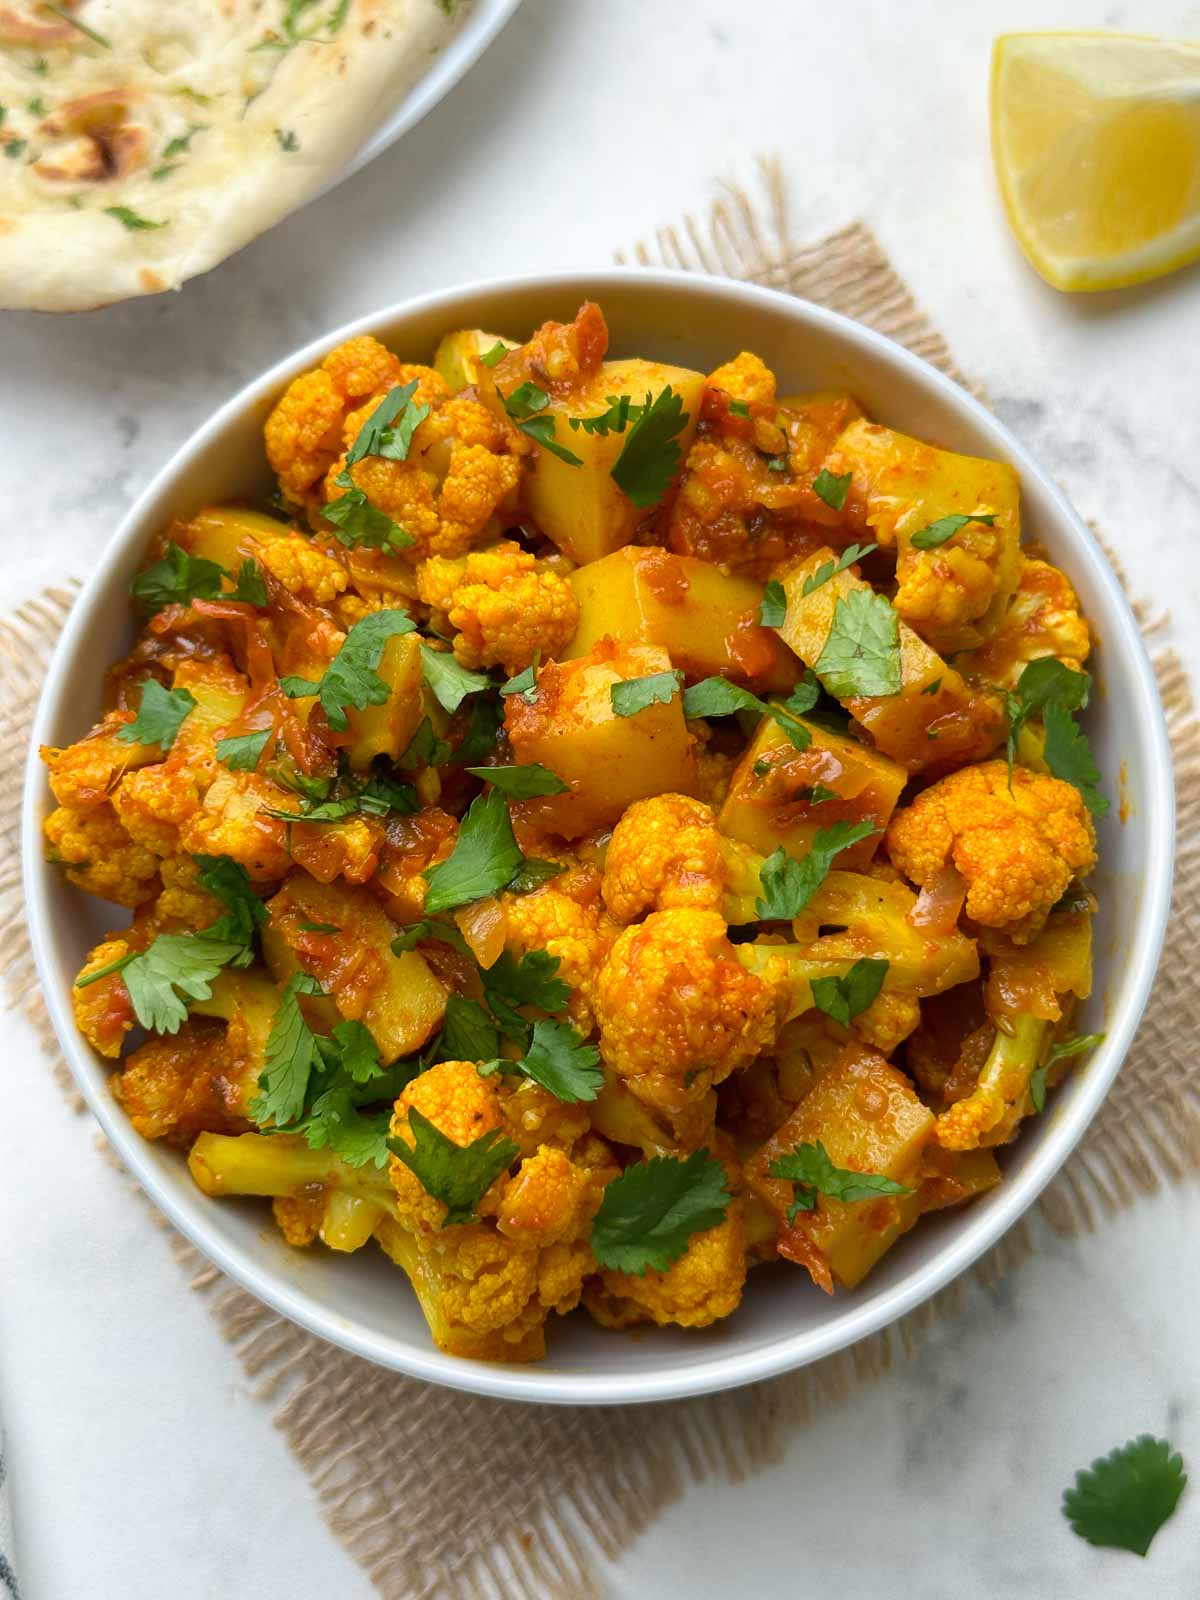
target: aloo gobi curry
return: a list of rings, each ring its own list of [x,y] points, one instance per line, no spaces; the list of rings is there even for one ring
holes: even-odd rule
[[[270,504],[211,506],[162,530],[130,588],[141,622],[134,648],[110,670],[104,719],[77,744],[43,751],[57,805],[44,823],[49,849],[74,885],[133,914],[92,951],[73,989],[78,1028],[115,1067],[112,1089],[140,1135],[180,1147],[206,1195],[268,1197],[287,1244],[349,1252],[377,1244],[407,1274],[439,1348],[464,1357],[523,1362],[544,1354],[547,1322],[581,1305],[606,1329],[646,1322],[702,1328],[736,1311],[753,1265],[774,1260],[828,1292],[853,1288],[925,1213],[968,1202],[1002,1180],[996,1155],[1096,1039],[1076,1032],[1073,1013],[1090,988],[1094,817],[1107,807],[1083,731],[1089,633],[1068,577],[1020,539],[1019,480],[1008,464],[956,455],[873,422],[849,393],[779,394],[768,356],[742,352],[708,375],[643,359],[610,360],[604,315],[586,303],[571,324],[545,323],[523,345],[478,329],[448,333],[426,367],[357,336],[290,383],[265,422],[265,454],[279,486]]]

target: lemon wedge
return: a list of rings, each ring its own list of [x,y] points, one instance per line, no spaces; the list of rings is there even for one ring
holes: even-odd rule
[[[1029,262],[1048,283],[1065,291],[1093,291],[1122,287],[1168,273],[1200,256],[1200,46],[1145,37],[1089,32],[1007,34],[995,42],[992,67],[991,124],[994,160],[1010,224]]]

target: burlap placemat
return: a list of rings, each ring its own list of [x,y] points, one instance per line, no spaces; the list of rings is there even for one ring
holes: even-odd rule
[[[580,1410],[508,1404],[454,1393],[391,1374],[320,1343],[236,1288],[168,1227],[174,1252],[307,1472],[329,1524],[387,1600],[496,1596],[503,1600],[596,1593],[598,1557],[616,1557],[688,1484],[714,1474],[737,1479],[777,1459],[782,1432],[914,1352],[927,1330],[1036,1248],[1040,1221],[1020,1223],[963,1279],[892,1328],[801,1372],[728,1395],[650,1407]],[[1200,920],[1200,734],[1181,662],[1161,644],[1153,653],[1176,759],[1180,846],[1172,923],[1148,1014],[1117,1083],[1079,1150],[1039,1204],[1039,1217],[1058,1230],[1089,1227],[1134,1199],[1200,1170],[1200,1067],[1190,1047],[1200,1022],[1193,968]],[[702,225],[690,217],[619,258],[750,279],[822,303],[878,328],[963,382],[946,344],[918,308],[868,230],[857,223],[803,247],[789,241],[778,171],[767,166],[761,202],[729,189]],[[11,998],[35,1023],[64,1088],[82,1109],[38,998],[24,924],[18,854],[20,764],[45,663],[78,587],[69,583],[46,592],[0,626],[0,951]]]

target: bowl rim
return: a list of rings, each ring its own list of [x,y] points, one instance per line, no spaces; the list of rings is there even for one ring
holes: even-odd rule
[[[1057,1173],[1103,1102],[1128,1049],[1155,976],[1169,912],[1174,852],[1174,789],[1170,745],[1153,669],[1125,593],[1095,538],[1053,481],[1009,429],[961,386],[899,344],[833,311],[774,289],[681,271],[629,267],[514,275],[476,280],[395,303],[322,333],[243,386],[186,439],[148,483],[119,524],[70,612],[55,648],[35,715],[22,802],[22,858],[30,936],[39,980],[59,1045],[91,1110],[132,1174],[160,1211],[211,1261],[264,1304],[332,1345],[409,1376],[496,1398],[560,1404],[624,1404],[670,1400],[735,1388],[810,1364],[881,1330],[946,1286],[1006,1232]],[[1072,557],[1106,593],[1111,610],[1105,650],[1132,680],[1149,749],[1143,901],[1135,943],[1127,958],[1125,996],[1072,1099],[1059,1110],[1021,1171],[1007,1179],[991,1208],[963,1212],[963,1221],[931,1259],[861,1305],[849,1307],[822,1327],[792,1333],[684,1366],[611,1375],[465,1361],[434,1349],[414,1350],[352,1322],[215,1237],[186,1209],[107,1089],[107,1074],[75,1029],[69,995],[54,981],[48,883],[40,842],[46,785],[38,750],[70,691],[68,666],[89,628],[96,597],[119,569],[139,556],[150,531],[142,526],[151,507],[203,448],[338,342],[444,308],[448,318],[464,299],[536,291],[598,298],[633,284],[655,291],[784,311],[798,323],[835,337],[848,349],[889,365],[989,433],[1026,484],[1035,481],[1073,547]]]

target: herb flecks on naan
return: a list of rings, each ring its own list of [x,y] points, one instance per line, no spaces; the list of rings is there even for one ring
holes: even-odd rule
[[[64,0],[60,5],[19,0],[0,6],[0,308],[74,311],[175,287],[214,266],[315,194],[351,157],[369,131],[391,110],[447,40],[463,4],[446,0]]]

